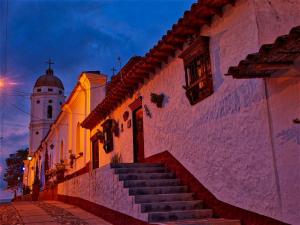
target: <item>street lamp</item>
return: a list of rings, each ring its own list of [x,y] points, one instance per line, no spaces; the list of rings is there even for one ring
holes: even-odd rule
[[[32,156],[28,156],[27,158],[30,162],[32,160]]]
[[[0,80],[0,88],[3,88],[4,86],[4,82],[1,78]]]
[[[19,83],[15,82],[12,80],[6,77],[3,77],[2,75],[2,79],[0,74],[0,76],[0,90],[4,88],[6,89],[6,87],[10,87],[18,84]]]

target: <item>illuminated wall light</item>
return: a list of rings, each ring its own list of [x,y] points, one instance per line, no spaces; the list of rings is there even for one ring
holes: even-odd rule
[[[4,82],[1,78],[0,81],[0,88],[4,87]]]

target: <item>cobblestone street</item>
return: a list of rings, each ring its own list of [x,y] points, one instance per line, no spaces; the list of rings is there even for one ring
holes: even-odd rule
[[[49,201],[27,202],[16,202],[8,204],[0,205],[0,224],[3,225],[57,225],[61,224],[70,225],[111,225],[111,224],[98,217],[72,205],[70,205],[55,201]]]

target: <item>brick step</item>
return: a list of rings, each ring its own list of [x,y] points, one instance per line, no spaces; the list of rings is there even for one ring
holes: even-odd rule
[[[119,174],[119,180],[133,180],[150,179],[170,179],[175,178],[175,175],[172,173],[129,173],[127,174]]]
[[[166,194],[177,193],[181,193],[188,192],[188,187],[186,186],[162,186],[160,187],[141,187],[129,188],[129,194],[132,195],[141,195],[158,194]]]
[[[191,219],[202,219],[212,217],[212,210],[210,209],[199,209],[197,210],[188,210],[180,211],[160,212],[154,212],[148,213],[148,221],[151,222],[158,222],[173,221]]]
[[[135,168],[115,168],[115,172],[116,174],[120,174],[137,173],[164,173],[169,171],[164,167],[137,167]]]
[[[124,182],[124,186],[125,188],[136,187],[149,187],[166,186],[177,186],[181,184],[180,179],[155,179],[153,180],[125,180]]]
[[[174,222],[160,223],[160,225],[241,225],[241,222],[238,220],[222,219],[216,219],[210,218],[208,219],[190,220],[178,221]]]
[[[163,165],[158,163],[120,163],[116,164],[111,164],[111,168],[135,168],[152,167],[163,167]]]
[[[192,201],[181,201],[167,202],[163,202],[145,203],[141,204],[141,210],[143,213],[147,212],[151,212],[176,211],[191,210],[198,209],[202,209],[203,207],[203,201],[201,200],[194,200]]]
[[[147,203],[158,202],[162,202],[181,201],[186,201],[193,200],[193,193],[177,193],[173,194],[158,194],[140,195],[136,195],[135,198],[135,202],[138,203]]]

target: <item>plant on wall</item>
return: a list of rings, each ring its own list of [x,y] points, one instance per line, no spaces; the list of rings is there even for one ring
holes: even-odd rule
[[[111,158],[111,162],[109,163],[113,164],[117,164],[122,162],[121,153],[115,153]]]
[[[83,152],[79,152],[77,156],[74,154],[70,154],[70,168],[73,168],[73,166],[76,160],[83,156]]]
[[[66,170],[65,164],[63,163],[58,163],[54,166],[56,166],[56,179],[58,183],[62,181],[63,181],[64,177],[64,174]]]
[[[76,157],[75,154],[70,154],[70,168],[73,168],[73,166],[75,162]]]
[[[126,110],[123,114],[123,120],[126,121],[128,120],[129,116],[129,112],[127,111]]]
[[[98,139],[100,142],[100,143],[104,143],[105,136],[104,138],[104,133],[98,129],[96,134],[95,135]]]
[[[164,94],[160,94],[160,95],[153,93],[150,94],[151,98],[151,102],[157,104],[155,105],[159,108],[162,108],[162,104],[164,99]]]

